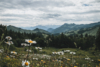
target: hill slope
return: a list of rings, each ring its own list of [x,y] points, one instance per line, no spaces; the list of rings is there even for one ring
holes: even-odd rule
[[[44,30],[40,29],[36,28],[38,29],[32,30],[27,30],[23,29],[13,26],[9,25],[8,27],[7,25],[7,29],[8,31],[11,30],[15,32],[25,33],[23,32],[28,33],[41,33],[50,34],[50,33]]]
[[[66,35],[72,35],[77,34],[81,34],[85,35],[86,34],[94,36],[96,36],[96,34],[100,26],[100,25],[98,25],[91,27],[87,28],[83,28],[78,30],[66,32],[63,33]]]
[[[82,28],[87,28],[92,27],[98,25],[100,25],[100,22],[96,22],[98,23],[85,24],[75,25],[77,24],[66,24],[66,23],[63,25],[53,30],[51,33],[56,34],[54,33],[59,33],[71,31],[78,30]]]

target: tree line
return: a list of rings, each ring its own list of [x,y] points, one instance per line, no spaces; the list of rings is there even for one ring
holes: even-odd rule
[[[97,33],[97,34],[96,38],[95,36],[91,36],[87,34],[84,36],[82,34],[80,35],[73,35],[67,36],[62,33],[58,35],[52,35],[54,34],[50,35],[48,35],[45,39],[44,37],[41,33],[37,34],[36,33],[32,33],[28,34],[30,33],[25,33],[15,32],[11,30],[9,31],[7,31],[6,26],[0,25],[0,29],[1,27],[0,32],[0,40],[1,38],[3,31],[5,35],[4,36],[4,37],[9,36],[11,36],[13,39],[12,40],[14,43],[13,47],[21,47],[21,43],[25,43],[25,39],[31,39],[37,41],[37,44],[33,44],[32,46],[48,47],[63,48],[79,48],[83,50],[87,50],[92,47],[93,47],[94,43],[96,45],[96,49],[100,49],[100,40],[99,42],[100,38],[100,27]],[[5,43],[0,44],[4,46]]]

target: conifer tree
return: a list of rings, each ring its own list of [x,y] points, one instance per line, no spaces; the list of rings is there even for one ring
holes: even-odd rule
[[[100,50],[100,26],[99,28],[96,35],[96,48]]]

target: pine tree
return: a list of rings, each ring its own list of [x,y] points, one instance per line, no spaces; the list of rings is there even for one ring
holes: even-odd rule
[[[97,32],[96,39],[96,48],[100,50],[100,26]]]

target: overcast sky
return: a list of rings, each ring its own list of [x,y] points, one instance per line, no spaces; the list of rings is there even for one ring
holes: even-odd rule
[[[100,0],[0,0],[0,24],[9,25],[13,25],[19,27],[30,27],[38,25],[61,25],[65,23],[69,23],[82,24],[87,24],[96,22],[100,21]]]

